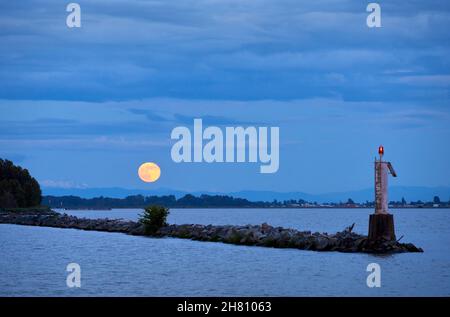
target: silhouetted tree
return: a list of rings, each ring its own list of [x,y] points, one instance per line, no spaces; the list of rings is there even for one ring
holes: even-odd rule
[[[41,201],[41,190],[39,184],[29,173],[27,169],[24,169],[19,166],[15,166],[12,161],[0,159],[0,208],[15,208],[19,207],[21,208],[39,206]]]

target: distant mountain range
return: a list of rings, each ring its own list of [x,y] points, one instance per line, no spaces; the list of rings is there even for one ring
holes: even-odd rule
[[[131,189],[126,189],[117,187],[105,188],[64,188],[42,187],[43,195],[62,196],[72,195],[84,198],[105,197],[118,198],[122,198],[133,195],[156,196],[167,195],[173,195],[179,198],[187,194],[198,196],[202,194],[215,195],[229,195],[238,198],[244,198],[250,201],[271,201],[276,200],[281,201],[293,199],[297,200],[302,199],[308,201],[321,203],[334,202],[345,202],[350,198],[357,202],[373,201],[374,197],[374,192],[372,188],[355,191],[337,192],[318,194],[313,194],[301,192],[287,192],[265,191],[251,190],[232,192],[187,192],[162,188],[153,190]],[[389,200],[400,201],[403,197],[408,201],[432,201],[434,196],[439,196],[442,201],[450,201],[450,187],[443,186],[439,187],[401,186],[393,186],[389,188]]]

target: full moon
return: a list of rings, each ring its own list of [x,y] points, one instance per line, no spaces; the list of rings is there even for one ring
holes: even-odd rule
[[[138,170],[138,174],[141,180],[145,182],[154,182],[159,179],[161,172],[160,167],[156,164],[152,162],[146,162],[148,163],[143,163],[139,168]]]

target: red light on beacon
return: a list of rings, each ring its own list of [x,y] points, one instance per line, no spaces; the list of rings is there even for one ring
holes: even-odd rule
[[[381,144],[378,149],[378,152],[380,156],[384,155],[384,148]]]

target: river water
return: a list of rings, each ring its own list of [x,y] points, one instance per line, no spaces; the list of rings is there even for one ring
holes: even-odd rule
[[[0,224],[0,296],[386,296],[450,296],[450,210],[438,209],[404,209],[391,211],[394,215],[397,237],[404,235],[402,242],[411,242],[424,249],[425,253],[413,253],[388,255],[352,254],[241,246],[210,242],[203,242],[169,238],[152,238],[112,233]],[[272,225],[307,230],[334,233],[356,222],[354,232],[367,233],[368,220],[371,210],[365,209],[172,209],[168,219],[169,223],[230,224],[259,224],[266,222]],[[103,211],[65,211],[76,216],[93,218],[104,217],[136,220],[141,211],[136,209]],[[66,284],[66,266],[70,263],[79,263],[81,270],[81,288],[69,288]],[[369,274],[366,270],[369,263],[378,263],[381,269],[381,288],[369,288],[365,282]]]

